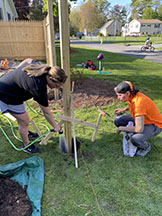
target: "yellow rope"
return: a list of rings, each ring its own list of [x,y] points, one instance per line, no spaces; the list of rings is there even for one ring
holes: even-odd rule
[[[91,185],[92,191],[94,195],[98,208],[99,212],[100,212],[101,216],[105,216],[104,215],[101,208],[98,200],[97,195],[94,188],[91,178],[89,170],[86,162],[83,155],[81,150],[80,150],[82,157],[85,167],[88,177],[90,185]]]

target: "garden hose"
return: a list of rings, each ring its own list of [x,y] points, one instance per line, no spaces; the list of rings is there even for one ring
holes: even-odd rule
[[[0,128],[0,129],[5,137],[13,147],[15,150],[19,151],[23,150],[27,148],[36,142],[40,140],[42,140],[40,139],[48,134],[49,133],[54,131],[52,130],[50,130],[46,125],[42,124],[42,125],[46,127],[47,131],[33,141],[28,144],[28,145],[23,148],[17,148],[10,139],[7,135],[3,128],[2,127],[1,125]],[[22,142],[22,140],[16,136],[16,135],[13,128],[14,128],[14,127],[9,119],[5,116],[1,114],[1,118],[2,117],[6,120],[8,121],[9,125],[9,126],[6,125],[8,124],[3,123],[8,127],[11,127],[10,128],[12,133],[15,139],[16,139],[21,142]]]
[[[30,110],[36,114],[43,116],[43,114],[42,114],[38,111],[37,111],[30,106],[28,102],[25,102],[25,103]]]
[[[47,134],[51,132],[52,131],[48,131],[43,134],[37,138],[33,141],[28,144],[28,145],[23,148],[17,148],[9,138],[6,133],[0,125],[0,128],[2,132],[6,138],[15,150],[20,151],[21,151],[27,148],[33,144],[38,141],[43,137],[47,135]],[[23,141],[21,140],[20,140],[21,142]]]

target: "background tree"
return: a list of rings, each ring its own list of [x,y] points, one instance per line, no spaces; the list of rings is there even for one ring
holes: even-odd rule
[[[55,32],[59,32],[59,24],[58,9],[58,0],[52,0],[53,6],[53,10],[54,20],[54,24]],[[43,8],[43,12],[45,13],[49,12],[47,10],[47,0],[43,0],[44,5]],[[70,0],[70,2],[74,2],[75,2],[76,4],[77,0]],[[70,3],[69,4],[69,14],[70,12]]]
[[[91,1],[94,5],[96,8],[97,15],[98,19],[98,28],[100,28],[108,19],[109,12],[110,2],[107,0],[91,0]],[[83,0],[83,2],[87,2],[87,0]]]
[[[162,21],[162,5],[160,5],[157,11],[158,15],[158,19]]]
[[[142,19],[153,19],[157,18],[156,15],[155,11],[151,8],[149,7],[145,9],[142,15]]]
[[[29,7],[30,0],[14,0],[15,7],[17,11],[18,15],[18,20],[29,20],[29,16],[30,6]]]
[[[122,26],[124,26],[127,22],[127,16],[128,16],[126,7],[122,7],[121,10],[121,20],[120,21],[122,22]]]
[[[70,35],[75,35],[77,31],[78,32],[79,32],[80,20],[80,8],[73,8],[73,11],[72,9],[69,16],[70,22]]]
[[[45,14],[43,12],[43,0],[33,0],[33,1],[30,8],[30,20],[43,20],[45,16]]]
[[[146,9],[149,8],[152,8],[154,12],[154,15],[151,16],[156,17],[157,17],[157,11],[159,7],[161,4],[161,0],[132,0],[131,6],[132,8],[132,18],[144,18],[142,17],[144,13],[145,12],[145,16],[146,18],[146,13],[147,13],[148,16],[148,13]],[[151,9],[150,10],[150,12],[152,12]],[[145,11],[146,10],[146,12]]]
[[[80,7],[80,31],[84,31],[85,28],[86,30],[87,28],[88,32],[93,32],[97,30],[98,25],[97,12],[95,7],[91,0],[88,0],[87,2]]]
[[[118,5],[116,5],[112,8],[110,12],[109,19],[121,21],[121,16],[122,6],[121,6],[117,4]]]
[[[98,21],[97,20],[98,24],[98,28],[100,28],[104,23],[105,25],[105,23],[108,19],[110,4],[107,0],[92,0],[92,2],[94,5],[96,9],[97,13],[97,17]]]

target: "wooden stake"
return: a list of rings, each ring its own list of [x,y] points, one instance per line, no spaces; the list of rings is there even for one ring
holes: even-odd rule
[[[91,140],[93,143],[95,140],[96,134],[101,120],[102,116],[101,112],[99,115],[99,116],[96,126],[96,127]]]
[[[39,136],[41,136],[42,135],[40,131],[36,125],[34,121],[35,120],[30,120],[31,123],[34,129],[35,129]]]

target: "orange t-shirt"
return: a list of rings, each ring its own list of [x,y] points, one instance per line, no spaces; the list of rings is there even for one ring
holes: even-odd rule
[[[144,124],[153,124],[159,127],[160,128],[162,128],[162,115],[161,115],[153,101],[148,97],[145,95],[139,92],[138,92],[135,97],[132,98],[130,102],[128,102],[129,106],[129,110],[131,114],[131,115],[134,119],[136,116],[140,116],[143,115],[144,117]]]

